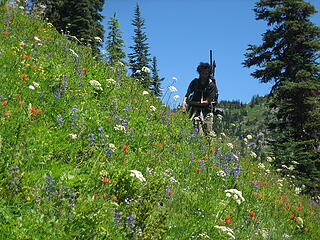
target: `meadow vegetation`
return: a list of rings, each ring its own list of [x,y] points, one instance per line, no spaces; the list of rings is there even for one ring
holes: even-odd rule
[[[90,47],[80,46],[72,37],[59,34],[52,25],[18,9],[10,9],[2,7],[0,11],[0,167],[0,239],[308,239],[317,239],[320,234],[320,210],[311,203],[308,196],[299,195],[300,190],[286,178],[282,178],[270,166],[271,158],[259,159],[249,146],[255,135],[249,135],[244,142],[219,131],[213,139],[199,136],[186,115],[179,111],[173,112],[156,97],[143,88],[138,80],[128,77],[125,67],[120,64],[112,65],[92,57]]]

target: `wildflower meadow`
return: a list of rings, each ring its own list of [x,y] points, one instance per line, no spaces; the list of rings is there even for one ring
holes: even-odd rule
[[[318,205],[310,201],[308,196],[301,195],[289,179],[280,177],[276,170],[272,169],[269,162],[258,159],[256,154],[243,142],[221,133],[209,137],[201,136],[194,129],[186,114],[179,111],[172,112],[168,105],[142,87],[139,81],[128,76],[126,68],[121,64],[112,65],[92,57],[90,46],[81,46],[72,37],[58,33],[51,24],[21,10],[1,7],[0,14],[0,198],[0,239],[209,239],[320,239],[320,213]],[[177,101],[180,96],[174,95],[175,86],[169,86],[164,101],[172,93],[171,101]],[[246,142],[251,141],[254,135],[246,138]]]

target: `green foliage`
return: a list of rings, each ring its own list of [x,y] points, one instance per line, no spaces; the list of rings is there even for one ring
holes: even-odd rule
[[[103,10],[104,0],[95,0],[91,1],[85,0],[58,0],[60,1],[52,0],[32,0],[33,4],[37,5],[41,4],[45,6],[45,10],[44,17],[45,18],[56,27],[58,31],[62,31],[71,36],[75,36],[81,43],[91,46],[94,57],[95,56],[100,54],[99,48],[103,39],[104,31],[103,26],[101,23],[103,16],[99,13]]]
[[[319,210],[311,204],[306,196],[298,195],[296,187],[271,169],[269,162],[260,163],[250,151],[248,142],[246,151],[240,151],[240,141],[231,142],[229,137],[221,133],[212,139],[199,136],[185,114],[179,112],[173,113],[161,103],[155,95],[150,94],[134,79],[125,75],[125,69],[121,66],[94,60],[91,55],[91,49],[77,44],[59,33],[49,24],[27,15],[22,11],[0,8],[0,68],[0,123],[0,239],[116,239],[228,239],[230,234],[238,239],[280,239],[289,236],[293,239],[317,239],[319,231]],[[229,227],[228,233],[220,227]]]
[[[115,13],[113,18],[112,16],[108,22],[109,27],[109,31],[110,30],[107,37],[106,45],[106,49],[108,53],[108,58],[109,62],[113,64],[118,63],[124,63],[124,59],[126,55],[123,49],[124,47],[124,41],[122,38],[121,32],[119,28],[119,21],[120,20],[116,19],[116,15]]]
[[[160,78],[158,72],[159,71],[157,65],[157,60],[155,56],[153,58],[151,72],[152,70],[152,77],[151,90],[156,96],[160,97],[162,95],[161,88],[161,83],[164,79],[165,78]]]
[[[269,105],[272,116],[269,123],[269,128],[272,133],[271,142],[276,159],[275,163],[276,167],[290,164],[295,161],[299,163],[299,168],[295,173],[301,184],[306,184],[308,193],[317,194],[320,190],[316,183],[320,181],[320,156],[319,147],[320,135],[318,130],[320,126],[319,119],[319,111],[320,107],[319,98],[319,63],[317,59],[320,46],[320,28],[309,21],[311,15],[316,13],[314,6],[302,0],[279,1],[271,0],[269,1],[259,1],[254,9],[257,20],[266,20],[268,25],[274,27],[263,34],[263,42],[261,46],[249,46],[244,65],[250,67],[255,65],[260,68],[251,74],[262,82],[275,82],[270,97]]]
[[[134,31],[135,35],[133,37],[134,45],[129,47],[132,49],[132,53],[129,53],[129,58],[130,68],[132,72],[132,77],[140,80],[143,86],[148,89],[151,85],[150,72],[150,65],[151,59],[148,57],[150,56],[148,43],[147,42],[148,39],[145,32],[144,33],[145,25],[144,20],[141,16],[140,8],[137,3],[134,15],[134,19],[132,20],[132,24],[135,28]]]

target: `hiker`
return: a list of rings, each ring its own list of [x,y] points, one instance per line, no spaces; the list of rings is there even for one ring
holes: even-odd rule
[[[197,68],[197,72],[199,73],[199,77],[192,80],[189,86],[186,94],[183,100],[182,107],[182,112],[190,111],[190,118],[193,122],[196,129],[197,128],[200,135],[212,135],[214,109],[217,102],[218,96],[218,92],[214,78],[213,79],[212,68],[210,64],[201,62]],[[186,104],[189,106],[187,110]]]

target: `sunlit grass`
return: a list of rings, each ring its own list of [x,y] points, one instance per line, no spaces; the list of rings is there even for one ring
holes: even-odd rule
[[[294,186],[286,179],[280,178],[267,162],[260,164],[249,149],[243,149],[239,143],[222,134],[212,139],[198,136],[186,116],[180,112],[173,113],[156,98],[140,86],[138,81],[127,76],[126,71],[122,66],[111,66],[107,63],[95,61],[91,56],[89,47],[79,46],[71,38],[57,33],[51,25],[21,12],[1,9],[0,28],[0,79],[0,166],[1,172],[0,189],[1,239],[64,239],[287,239],[316,239],[319,235],[319,209],[310,204],[307,198],[296,194]]]

